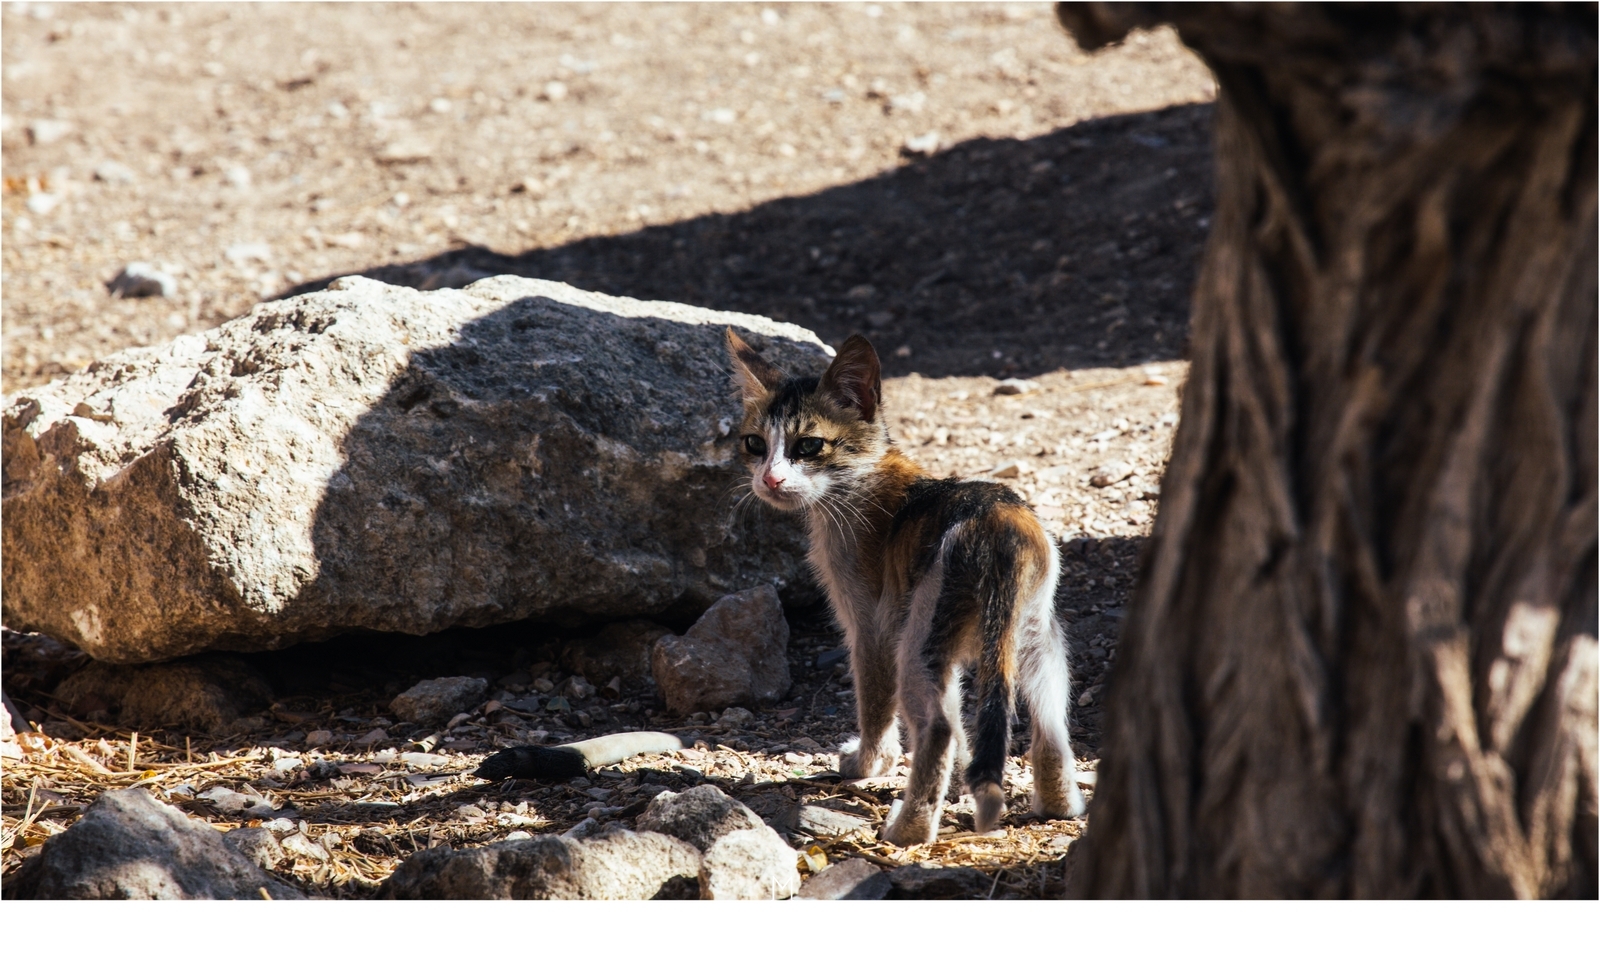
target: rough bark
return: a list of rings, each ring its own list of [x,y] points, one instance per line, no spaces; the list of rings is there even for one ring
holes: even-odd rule
[[[1194,299],[1191,372],[1157,519],[1109,688],[1098,790],[1073,886],[1080,895],[1107,897],[1528,897],[1596,895],[1596,14],[1594,6],[1061,5],[1060,19],[1085,47],[1114,42],[1132,28],[1170,21],[1218,76],[1216,216]]]

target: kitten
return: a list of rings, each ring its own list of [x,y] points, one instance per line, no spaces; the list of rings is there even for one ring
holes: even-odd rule
[[[1068,733],[1069,673],[1064,633],[1053,607],[1060,562],[1054,540],[1027,505],[1011,490],[991,482],[933,478],[894,446],[882,416],[879,360],[869,341],[857,335],[846,341],[822,378],[796,378],[782,375],[730,329],[726,339],[745,402],[739,444],[755,496],[773,507],[803,514],[808,521],[811,564],[822,581],[851,652],[861,736],[841,757],[841,772],[851,778],[886,774],[900,757],[897,711],[909,727],[912,761],[908,785],[885,825],[883,839],[904,847],[934,841],[954,768],[962,767],[976,802],[976,831],[993,831],[1005,812],[1002,780],[1017,685],[1028,702],[1032,718],[1033,810],[1044,817],[1075,817],[1084,810]],[[961,714],[961,674],[974,670],[979,703],[970,757]]]

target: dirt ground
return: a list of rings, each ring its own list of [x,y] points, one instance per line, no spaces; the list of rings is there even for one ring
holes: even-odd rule
[[[1080,53],[1042,4],[964,5],[52,5],[11,3],[3,7],[3,385],[12,394],[121,348],[208,328],[266,300],[354,272],[419,287],[452,287],[498,272],[553,278],[601,291],[759,313],[810,327],[831,343],[863,331],[885,356],[890,426],[907,451],[936,473],[992,476],[1018,488],[1065,543],[1060,605],[1074,634],[1075,734],[1086,768],[1097,758],[1099,700],[1178,411],[1190,286],[1210,211],[1210,74],[1165,30],[1092,56]],[[628,819],[655,788],[715,782],[776,823],[797,803],[827,801],[881,820],[895,784],[842,785],[827,775],[853,725],[852,695],[824,609],[794,615],[790,699],[736,729],[666,716],[646,689],[557,714],[479,713],[452,729],[406,728],[387,713],[387,700],[417,678],[481,673],[504,702],[564,676],[557,661],[568,635],[531,623],[417,638],[360,635],[262,658],[278,701],[222,733],[118,727],[103,715],[67,716],[47,692],[77,662],[45,640],[5,632],[5,689],[39,725],[3,773],[5,874],[66,826],[100,790],[140,782],[220,827],[240,820],[193,796],[219,785],[266,796],[329,856],[297,858],[280,872],[309,892],[362,898],[414,849],[566,829],[589,815]],[[970,839],[971,809],[951,810],[945,842],[903,851],[860,837],[818,842],[824,856],[974,865],[992,874],[994,898],[1056,895],[1078,822],[1036,822],[1015,802],[1002,839]],[[684,724],[706,743],[698,755],[638,759],[581,784],[492,786],[460,774],[500,746]],[[164,267],[175,279],[171,297],[113,298],[105,283],[133,260]],[[1027,786],[1024,734],[1010,787]]]

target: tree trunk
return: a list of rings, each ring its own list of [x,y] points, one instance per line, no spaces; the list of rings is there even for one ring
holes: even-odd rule
[[[1061,4],[1060,19],[1086,48],[1116,41],[1132,28],[1170,22],[1217,74],[1217,213],[1194,298],[1191,371],[1161,502],[1109,689],[1098,789],[1073,881],[1077,895],[1107,897],[1519,897],[1596,896],[1597,440],[1596,8],[1591,6]]]

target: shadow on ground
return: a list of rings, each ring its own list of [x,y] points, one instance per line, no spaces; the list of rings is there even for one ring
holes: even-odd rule
[[[458,287],[491,273],[546,278],[601,292],[759,314],[804,325],[834,345],[853,332],[865,332],[885,355],[890,375],[1032,375],[1064,367],[1113,366],[1180,357],[1184,354],[1190,290],[1212,205],[1209,105],[1188,105],[1083,122],[1030,140],[976,139],[863,181],[750,208],[512,255],[470,245],[418,261],[346,272],[419,288]],[[299,285],[291,294],[320,289],[330,278]]]

